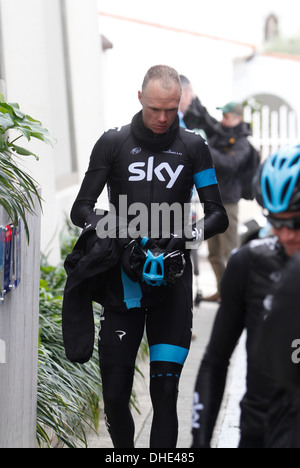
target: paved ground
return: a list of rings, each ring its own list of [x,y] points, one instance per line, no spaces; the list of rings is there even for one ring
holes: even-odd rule
[[[191,443],[191,412],[193,397],[193,391],[198,368],[206,346],[217,309],[217,304],[203,302],[194,311],[194,332],[196,336],[192,343],[190,352],[183,371],[180,384],[178,405],[179,429],[178,448],[189,448]],[[227,386],[213,440],[212,448],[236,448],[239,440],[239,403],[245,387],[245,371],[246,361],[243,337],[231,361],[231,366],[227,382]],[[148,390],[148,363],[143,363],[143,370],[146,379],[136,378],[135,387],[138,397],[139,406],[141,414],[133,411],[136,427],[136,448],[149,448],[149,436],[152,416],[150,400]],[[207,254],[205,244],[201,251],[201,287],[205,295],[215,293],[215,281],[209,264],[206,259]],[[101,418],[98,434],[91,433],[89,439],[89,448],[113,448],[106,429],[103,418]]]

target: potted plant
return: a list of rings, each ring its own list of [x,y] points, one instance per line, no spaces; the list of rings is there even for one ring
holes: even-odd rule
[[[20,138],[25,138],[28,142],[33,138],[40,140],[51,145],[53,141],[48,132],[42,125],[42,123],[26,114],[22,111],[17,103],[7,103],[3,94],[0,93],[0,203],[6,210],[13,224],[17,226],[19,216],[22,219],[28,241],[29,241],[29,235],[28,226],[26,220],[26,213],[34,213],[35,208],[34,204],[36,198],[41,206],[41,197],[38,190],[38,184],[27,172],[20,167],[20,161],[23,157],[34,156],[38,161],[38,156],[34,154],[31,150],[18,145]]]

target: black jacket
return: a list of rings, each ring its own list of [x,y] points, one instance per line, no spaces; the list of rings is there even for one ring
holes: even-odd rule
[[[300,254],[297,254],[294,258],[289,261],[283,272],[282,279],[274,292],[269,310],[265,310],[265,318],[263,324],[257,352],[261,356],[260,361],[262,369],[271,376],[283,387],[288,390],[295,391],[300,389],[300,368],[297,364],[300,356],[300,291],[299,287],[300,269]]]
[[[222,128],[220,123],[208,113],[207,109],[203,106],[198,97],[193,99],[193,100],[191,105],[187,111],[184,116],[184,121],[188,129],[192,130],[199,129],[203,130],[208,138],[210,138],[217,133],[222,134]]]
[[[259,161],[259,156],[257,152],[250,143],[248,138],[251,134],[250,125],[242,121],[238,126],[227,128],[222,126],[222,132],[215,133],[209,140],[209,145],[216,170],[220,190],[223,201],[225,204],[238,203],[241,198],[252,199],[252,180],[256,171]]]
[[[300,269],[300,253],[289,261],[283,272],[282,279],[275,289],[274,294],[269,302],[270,307],[266,309],[263,323],[257,346],[257,359],[263,372],[275,382],[277,388],[270,403],[266,425],[266,448],[300,448],[300,316],[300,291],[299,287]]]
[[[106,295],[105,280],[107,272],[117,264],[120,258],[121,250],[114,238],[99,239],[95,229],[99,217],[95,213],[90,219],[92,222],[87,229],[84,229],[73,250],[66,258],[64,265],[67,273],[67,279],[64,292],[62,314],[63,339],[67,358],[73,362],[83,363],[88,361],[91,357],[93,353],[95,329],[94,324],[93,306],[92,301],[104,304]]]

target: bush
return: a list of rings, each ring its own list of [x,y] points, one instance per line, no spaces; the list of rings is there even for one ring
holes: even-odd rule
[[[63,444],[70,448],[87,447],[87,429],[97,430],[99,421],[99,414],[102,406],[102,388],[98,361],[97,340],[95,335],[95,347],[93,356],[89,362],[83,365],[72,363],[66,359],[62,334],[62,318],[61,314],[63,294],[66,278],[66,274],[62,264],[55,267],[48,264],[46,259],[42,257],[41,266],[40,293],[40,331],[38,381],[37,430],[37,438],[40,446],[51,447],[56,444]],[[78,232],[67,222],[64,239],[62,245],[62,258],[71,251],[78,236]],[[94,304],[94,312],[96,328],[96,334],[100,323],[101,308],[100,304]],[[139,360],[144,359],[148,354],[148,348],[145,338],[140,349]],[[131,399],[132,406],[138,411],[138,403],[134,392]],[[136,371],[143,377],[137,366]]]
[[[41,199],[37,186],[37,182],[25,171],[21,167],[20,160],[33,155],[37,160],[39,158],[32,151],[16,144],[21,139],[25,137],[29,143],[33,138],[49,144],[54,142],[47,130],[42,126],[41,122],[22,112],[18,103],[6,103],[3,93],[0,93],[0,204],[4,207],[15,226],[17,226],[19,216],[23,221],[26,235],[29,242],[29,234],[26,216],[28,212],[32,214],[35,212],[35,198],[41,204]]]
[[[62,335],[62,319],[61,315],[63,291],[65,280],[65,272],[61,266],[55,267],[41,265],[40,294],[40,334],[38,380],[38,403],[37,434],[40,445],[44,442],[48,446],[52,446],[51,432],[61,441],[69,447],[75,447],[79,445],[86,445],[86,428],[90,426],[97,430],[99,414],[99,404],[102,398],[100,374],[97,359],[97,351],[95,350],[93,357],[87,364],[81,365],[72,363],[66,359]],[[99,323],[100,313],[100,306],[95,308],[95,321]]]

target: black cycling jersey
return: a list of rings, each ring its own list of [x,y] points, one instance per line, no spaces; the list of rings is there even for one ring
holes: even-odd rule
[[[230,259],[221,284],[221,305],[217,314],[209,343],[200,368],[195,387],[195,401],[193,413],[193,447],[209,447],[223,396],[230,358],[244,329],[247,331],[247,390],[241,402],[241,418],[240,422],[241,436],[241,446],[263,447],[264,441],[264,424],[271,396],[274,390],[274,383],[257,368],[256,340],[261,324],[262,317],[271,287],[279,280],[281,271],[287,260],[287,256],[276,238],[271,237],[264,240],[256,240],[238,250]]]
[[[299,309],[300,305],[300,291],[299,287],[300,265],[300,253],[293,258],[289,261],[283,272],[282,279],[275,289],[273,297],[266,309],[261,331],[258,339],[257,354],[262,371],[271,378],[278,387],[271,400],[266,423],[266,448],[300,448],[300,375],[299,371],[300,321]]]
[[[134,117],[131,125],[107,131],[97,142],[92,152],[88,169],[71,212],[71,220],[80,227],[88,224],[99,196],[107,182],[109,198],[117,216],[124,218],[120,204],[120,196],[126,196],[126,207],[134,206],[138,202],[149,208],[162,204],[170,206],[177,202],[182,208],[182,214],[190,215],[189,209],[185,209],[185,205],[189,206],[194,183],[201,201],[204,205],[204,237],[208,238],[227,229],[228,223],[226,212],[221,201],[214,169],[209,149],[202,137],[188,130],[179,127],[178,117],[166,135],[155,135],[143,125],[141,112]],[[107,276],[105,307],[114,310],[124,310],[136,307],[152,307],[163,288],[152,288],[143,283],[133,283],[125,277],[119,263]],[[151,235],[151,215],[148,216],[147,231],[143,235]],[[128,220],[132,217],[129,212]]]
[[[204,205],[205,214],[204,229],[205,239],[226,230],[228,223],[225,211],[219,193],[216,176],[208,146],[202,137],[186,129],[180,128],[177,119],[170,130],[171,138],[163,139],[161,135],[155,135],[143,126],[141,112],[134,117],[132,124],[116,129],[109,130],[97,142],[91,155],[89,166],[71,213],[71,218],[75,225],[83,227],[89,216],[93,210],[99,196],[107,183],[110,202],[118,214],[123,214],[120,205],[120,196],[125,195],[128,208],[137,202],[143,204],[150,209],[151,205],[165,203],[169,206],[178,202],[183,208],[182,213],[184,213],[184,204],[190,203],[193,186],[195,184],[201,201]],[[146,236],[151,232],[151,218],[147,231]]]
[[[300,342],[300,316],[299,312],[300,302],[299,276],[300,274],[300,254],[296,254],[287,264],[282,273],[282,278],[274,292],[272,299],[269,303],[270,307],[266,308],[260,336],[258,342],[257,351],[261,356],[260,360],[261,368],[271,376],[280,385],[287,390],[294,391],[299,391],[300,381],[300,376],[298,363],[300,354],[299,350]]]

